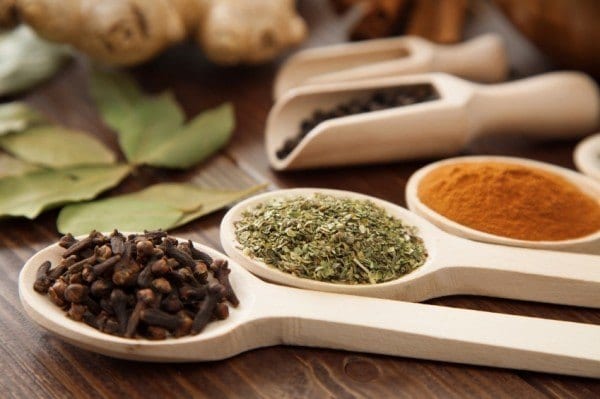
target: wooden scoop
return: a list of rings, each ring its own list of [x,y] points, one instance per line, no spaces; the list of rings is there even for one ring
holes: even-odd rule
[[[517,133],[525,136],[542,139],[577,137],[597,130],[600,119],[600,93],[594,81],[584,74],[573,72],[555,72],[514,82],[494,85],[474,84],[453,76],[439,73],[301,87],[285,94],[273,107],[268,117],[265,135],[266,152],[273,168],[279,170],[324,167],[355,164],[387,162],[420,158],[441,157],[457,153],[475,137],[493,134]],[[296,137],[302,121],[318,110],[328,110],[354,99],[365,99],[381,89],[431,84],[441,99],[330,119],[316,125],[284,159],[278,158],[277,153],[288,139]]]
[[[47,260],[57,263],[64,249],[55,244],[37,253],[26,263],[19,276],[19,294],[26,313],[37,323],[69,343],[105,355],[132,360],[181,362],[225,359],[250,349],[283,344],[330,348],[498,367],[503,367],[600,378],[600,326],[395,301],[301,290],[264,283],[231,260],[231,282],[241,302],[238,308],[231,309],[229,319],[211,322],[200,335],[158,341],[127,339],[102,333],[83,323],[69,319],[62,310],[32,288],[38,266]],[[226,258],[217,251],[199,244],[194,245],[215,258]]]
[[[493,34],[486,34],[461,44],[453,45],[439,45],[415,36],[407,36],[385,39],[380,39],[313,48],[298,52],[287,60],[280,70],[276,78],[274,88],[274,98],[278,99],[291,89],[299,86],[373,78],[388,77],[427,72],[444,72],[462,77],[466,79],[490,83],[498,82],[506,79],[508,72],[508,61],[504,44],[500,36]]]

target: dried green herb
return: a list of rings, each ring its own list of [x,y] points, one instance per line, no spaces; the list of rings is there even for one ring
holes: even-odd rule
[[[93,70],[91,77],[91,93],[106,124],[117,132],[120,145],[128,161],[133,164],[141,164],[169,168],[187,168],[207,158],[227,143],[233,131],[234,123],[233,107],[228,104],[203,112],[185,124],[185,115],[171,94],[167,92],[156,96],[146,96],[132,79],[122,73]]]
[[[60,206],[69,202],[87,200],[93,198],[102,192],[115,186],[129,174],[130,170],[129,165],[114,165],[90,166],[81,166],[51,170],[44,169],[19,176],[7,177],[0,179],[0,216],[23,216],[32,219],[39,215],[44,210]]]
[[[22,160],[34,164],[54,168],[60,168],[78,165],[101,164],[110,164],[116,161],[116,155],[98,140],[89,134],[53,125],[42,125],[28,128],[23,131],[10,134],[0,137],[0,147]]]
[[[33,30],[24,24],[11,31],[0,34],[0,96],[11,94],[27,89],[41,82],[54,75],[64,63],[72,55],[68,46],[52,43],[38,37]]]
[[[296,276],[321,281],[350,284],[379,283],[395,279],[414,270],[423,264],[427,257],[427,251],[421,238],[417,236],[415,228],[406,225],[400,220],[388,215],[385,210],[368,201],[317,194],[310,197],[303,196],[274,199],[243,213],[241,219],[235,223],[236,238],[245,254],[278,269]]]
[[[133,193],[85,203],[68,205],[62,209],[58,217],[57,224],[58,230],[63,233],[82,234],[94,229],[102,231],[108,231],[116,228],[127,231],[139,231],[155,229],[169,229],[183,225],[193,220],[217,210],[260,190],[264,186],[257,186],[241,190],[222,190],[201,188],[192,184],[180,183],[164,183],[151,186],[143,190]]]

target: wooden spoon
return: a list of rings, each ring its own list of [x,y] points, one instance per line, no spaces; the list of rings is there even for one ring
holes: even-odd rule
[[[315,290],[416,302],[442,296],[464,294],[497,297],[600,308],[600,256],[516,248],[480,243],[464,239],[448,234],[414,213],[394,204],[366,195],[345,191],[306,188],[273,191],[249,198],[233,207],[225,216],[221,224],[221,243],[228,256],[255,274],[267,280],[286,285]],[[320,193],[341,197],[369,200],[386,210],[389,214],[418,228],[418,235],[422,237],[429,254],[426,263],[409,274],[385,283],[352,285],[331,283],[296,277],[245,255],[235,235],[235,223],[244,211],[275,198],[309,196]]]
[[[546,163],[520,158],[496,156],[468,156],[447,159],[430,164],[416,171],[410,178],[406,187],[406,200],[409,209],[451,234],[473,240],[505,245],[561,251],[582,252],[600,255],[600,230],[587,236],[574,239],[555,241],[528,241],[499,236],[470,228],[444,217],[420,201],[418,194],[418,188],[421,180],[433,170],[441,166],[467,162],[497,162],[515,164],[547,171],[560,176],[579,187],[583,192],[600,201],[600,184],[590,178],[571,170]],[[563,267],[570,268],[575,259],[569,262],[563,258]],[[600,256],[595,257],[600,261]],[[595,306],[600,307],[600,302]]]
[[[259,280],[235,262],[230,261],[232,284],[241,302],[238,308],[231,309],[229,319],[213,322],[199,335],[159,341],[121,338],[103,333],[83,323],[69,319],[62,310],[32,288],[38,266],[47,260],[57,263],[64,249],[55,244],[43,249],[27,261],[19,276],[19,294],[26,313],[36,322],[69,343],[104,355],[135,360],[180,362],[224,359],[251,349],[283,344],[330,348],[498,367],[513,368],[600,378],[600,326],[395,301],[301,290],[273,285]],[[200,244],[194,245],[216,258],[225,258],[221,253]]]

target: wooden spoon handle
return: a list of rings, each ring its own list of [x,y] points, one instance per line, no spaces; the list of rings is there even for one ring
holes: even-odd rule
[[[280,331],[282,344],[322,347],[444,361],[538,371],[600,378],[600,326],[501,314],[397,301],[333,294],[273,286],[274,291],[271,295],[264,295],[256,304],[260,311],[260,318],[270,320],[274,329]]]
[[[469,111],[473,116],[474,134],[503,134],[510,133],[524,135],[534,138],[567,138],[576,137],[593,132],[598,126],[600,119],[600,92],[593,80],[585,74],[574,72],[555,72],[515,82],[502,84],[490,87],[478,86],[470,105]]]
[[[600,256],[513,247],[466,241],[462,243],[456,242],[446,247],[439,259],[449,267],[443,267],[437,273],[452,287],[450,291],[455,294],[481,295],[560,304],[600,308]]]

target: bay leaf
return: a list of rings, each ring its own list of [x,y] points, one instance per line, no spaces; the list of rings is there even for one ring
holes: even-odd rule
[[[11,94],[27,89],[53,76],[70,57],[71,53],[69,47],[44,40],[38,37],[32,29],[25,25],[21,25],[15,29],[0,36],[0,96]]]
[[[0,178],[11,176],[16,176],[25,174],[40,169],[40,168],[34,165],[18,159],[11,156],[5,153],[1,152],[0,155]]]
[[[45,118],[43,116],[23,102],[16,101],[14,102],[6,103],[0,105],[0,136],[8,133],[21,131],[31,126],[45,122]]]
[[[186,224],[196,219],[225,207],[266,188],[266,183],[241,190],[225,190],[203,189],[198,190],[196,199],[202,202],[202,207],[200,207],[196,210],[184,213],[183,217],[172,227],[178,227]]]
[[[185,115],[171,94],[167,92],[157,96],[145,96],[134,80],[124,74],[93,69],[90,81],[91,94],[106,124],[117,132],[120,145],[128,161],[133,164],[143,164],[160,167],[181,169],[189,167],[203,160],[221,148],[228,142],[234,127],[234,117],[232,105],[228,104],[204,112],[193,118],[189,123],[185,124]]]
[[[0,216],[22,216],[32,219],[36,217],[45,210],[62,205],[69,202],[79,201],[92,199],[100,193],[115,186],[129,174],[130,170],[129,165],[115,165],[91,166],[81,166],[50,170],[46,169],[19,176],[7,177],[0,180]]]
[[[90,164],[110,164],[116,161],[115,154],[100,142],[89,134],[52,125],[43,125],[29,128],[22,132],[10,134],[0,138],[0,145],[4,150],[21,159],[28,162],[52,168],[60,168],[70,166]]]
[[[144,143],[151,140],[158,141],[155,137],[162,138],[165,133],[170,133],[179,128],[184,123],[184,114],[170,93],[166,93],[153,97],[144,95],[134,80],[125,74],[116,72],[101,70],[96,68],[92,70],[90,81],[90,92],[106,124],[117,132],[120,146],[128,161],[132,163],[138,163],[139,154]]]
[[[140,154],[139,163],[168,168],[188,168],[205,159],[220,149],[230,140],[234,127],[234,116],[232,104],[227,103],[198,115],[187,124],[166,138],[156,142],[156,145],[149,146]]]
[[[126,226],[128,231],[141,231],[145,229],[155,228],[169,229],[183,225],[193,220],[222,208],[264,188],[264,185],[257,186],[241,190],[223,190],[202,188],[188,183],[161,183],[149,187],[140,191],[111,198],[66,206],[60,212],[57,223],[58,231],[65,233],[86,233],[94,229],[101,231],[109,231],[118,226]],[[130,216],[130,212],[144,213],[136,210],[136,206],[145,203],[152,204],[140,209],[148,209],[145,217]]]
[[[115,228],[122,231],[133,231],[154,230],[171,226],[181,217],[183,212],[157,201],[140,200],[126,196],[121,196],[93,202],[69,205],[62,209],[57,220],[57,227],[60,233],[71,233],[75,235],[87,234],[94,229],[101,231],[111,231]]]

